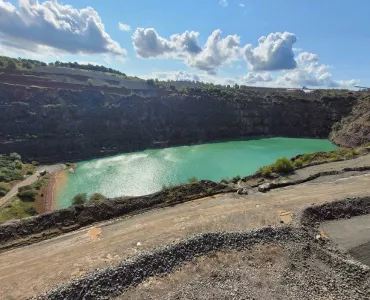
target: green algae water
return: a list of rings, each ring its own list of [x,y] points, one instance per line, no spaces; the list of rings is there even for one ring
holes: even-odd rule
[[[224,142],[150,150],[124,154],[98,159],[80,162],[74,174],[67,173],[65,181],[57,193],[56,208],[62,208],[71,205],[72,198],[78,193],[86,193],[90,195],[95,192],[99,192],[108,197],[123,196],[136,196],[148,194],[161,190],[164,185],[172,185],[185,182],[192,177],[199,179],[208,179],[219,182],[222,178],[230,178],[237,175],[244,176],[252,174],[262,166],[273,163],[279,157],[291,157],[304,153],[335,150],[337,147],[327,140],[315,139],[271,138],[253,140]]]

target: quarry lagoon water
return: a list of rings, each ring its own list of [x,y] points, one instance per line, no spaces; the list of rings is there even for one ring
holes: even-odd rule
[[[230,178],[237,175],[244,176],[252,174],[260,167],[272,163],[279,157],[292,157],[299,154],[320,151],[329,151],[337,148],[330,141],[323,139],[265,138],[242,141],[235,141],[215,143],[147,150],[139,152],[127,153],[109,157],[80,162],[74,174],[66,172],[66,180],[58,187],[55,207],[60,208],[69,206],[73,197],[78,193],[86,193],[90,195],[95,192],[99,192],[108,197],[123,196],[136,196],[148,194],[161,190],[164,185],[172,185],[185,182],[192,177],[199,179],[207,179],[219,181],[223,178]]]

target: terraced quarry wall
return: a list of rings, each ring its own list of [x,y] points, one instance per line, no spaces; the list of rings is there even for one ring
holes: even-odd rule
[[[328,95],[317,93],[317,99],[309,99],[305,95],[273,94],[262,94],[258,92],[246,90],[209,89],[191,89],[185,92],[165,90],[159,90],[157,97],[142,97],[136,94],[126,95],[91,89],[75,90],[0,84],[0,152],[19,152],[24,159],[44,162],[73,161],[137,150],[222,140],[261,136],[309,137],[327,138],[333,125],[351,112],[358,99],[357,95],[342,94]]]

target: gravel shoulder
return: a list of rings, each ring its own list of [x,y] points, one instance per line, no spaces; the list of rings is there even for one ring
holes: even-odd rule
[[[284,211],[284,216],[301,207],[315,203],[319,204],[328,201],[338,200],[347,197],[367,196],[370,182],[370,175],[363,175],[337,180],[333,177],[329,182],[309,183],[273,190],[265,194],[260,193],[252,195],[225,194],[204,199],[200,199],[175,206],[149,212],[120,220],[113,220],[67,234],[32,245],[2,253],[0,257],[0,289],[6,299],[23,299],[50,289],[54,286],[82,275],[97,268],[102,268],[114,265],[121,260],[165,244],[180,240],[197,233],[219,231],[244,231],[263,226],[280,224],[283,220],[280,213]],[[98,233],[93,236],[92,232]]]

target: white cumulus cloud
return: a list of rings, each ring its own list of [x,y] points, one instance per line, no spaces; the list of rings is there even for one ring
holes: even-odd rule
[[[274,80],[269,72],[261,72],[257,73],[253,72],[248,72],[247,74],[240,79],[243,84],[252,85],[259,83],[270,82],[271,82]]]
[[[208,37],[207,41],[203,47],[199,46],[198,41],[199,32],[187,31],[181,34],[175,34],[166,39],[158,35],[154,28],[137,28],[132,37],[134,47],[139,57],[146,58],[171,58],[182,59],[187,65],[201,70],[206,71],[210,74],[215,74],[221,65],[237,60],[240,55],[240,38],[236,35],[230,35],[221,39],[221,30],[216,30]]]
[[[348,80],[343,80],[337,81],[332,78],[332,74],[329,72],[330,68],[328,65],[322,64],[319,61],[319,55],[307,52],[301,52],[296,56],[297,67],[296,69],[287,71],[281,76],[277,77],[276,81],[277,85],[286,86],[290,86],[294,87],[299,86],[326,87],[337,88],[341,87],[345,88],[352,87],[358,82],[354,79]]]
[[[126,32],[131,31],[131,26],[127,24],[124,24],[120,22],[118,24],[119,28],[121,31],[125,31]]]
[[[88,54],[107,53],[122,56],[126,56],[126,50],[120,46],[118,42],[114,41],[106,31],[101,19],[97,12],[91,7],[77,9],[69,5],[60,4],[57,0],[46,1],[41,3],[37,0],[19,0],[18,7],[13,6],[9,1],[0,0],[0,42],[3,47],[9,49],[23,49],[31,52],[38,51],[46,47],[62,52],[74,54]]]
[[[294,59],[293,45],[298,40],[294,34],[287,32],[282,33],[277,32],[275,33],[271,33],[267,36],[263,36],[258,39],[258,46],[254,48],[251,44],[246,45],[243,50],[244,57],[253,71],[269,71],[287,69],[294,69],[297,65]]]

